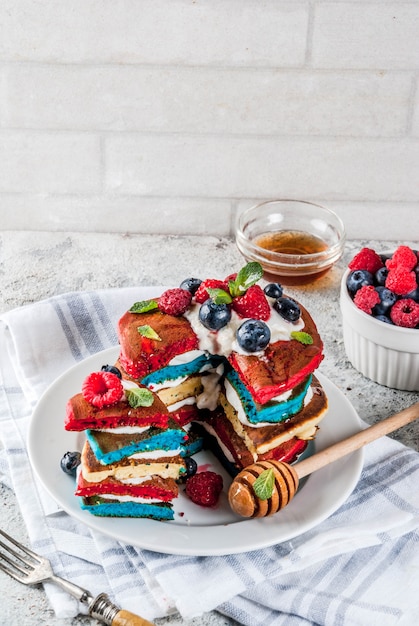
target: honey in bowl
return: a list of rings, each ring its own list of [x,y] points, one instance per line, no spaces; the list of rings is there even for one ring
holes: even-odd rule
[[[256,236],[253,240],[254,244],[270,252],[286,255],[302,256],[322,253],[328,249],[328,245],[319,237],[308,232],[293,230],[282,230],[278,231],[269,232]],[[273,273],[265,270],[265,278],[269,280],[274,279],[280,279],[284,284],[293,285],[299,285],[314,281],[327,273],[330,267],[324,268],[322,260],[320,258],[317,271],[315,265],[311,268],[310,272],[304,275],[288,273],[283,275],[280,270]]]
[[[301,231],[275,231],[277,232],[267,233],[260,235],[253,240],[255,244],[269,251],[285,254],[304,255],[318,253],[327,250],[327,244],[320,238],[309,233]]]
[[[315,281],[328,272],[342,255],[345,241],[345,230],[343,222],[334,212],[319,205],[304,201],[292,200],[274,200],[261,203],[247,209],[238,214],[235,233],[237,247],[247,261],[258,261],[264,269],[264,277],[270,282],[279,282],[285,285],[304,285]]]

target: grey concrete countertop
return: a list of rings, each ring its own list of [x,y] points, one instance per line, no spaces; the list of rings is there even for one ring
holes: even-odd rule
[[[189,236],[185,237],[167,236],[9,231],[0,233],[0,308],[1,312],[68,291],[113,287],[143,285],[178,285],[185,277],[192,276],[221,278],[242,266],[244,261],[229,238]],[[340,279],[347,262],[361,246],[370,245],[378,250],[395,248],[399,242],[349,241],[346,246],[344,257],[332,271],[314,285],[298,288],[286,288],[287,293],[296,297],[308,308],[316,322],[325,345],[325,358],[319,370],[332,380],[351,402],[361,418],[371,424],[396,412],[419,400],[419,394],[388,389],[370,381],[353,369],[346,357],[343,344],[338,300]],[[0,573],[0,587],[2,591],[2,621],[9,626],[79,626],[99,623],[86,617],[64,620],[55,618],[41,589],[24,587]],[[0,483],[0,527],[22,540],[26,539],[26,532],[13,493]],[[226,626],[236,623],[214,611],[198,619],[186,621],[176,616],[157,620],[155,624],[177,626],[185,625]],[[414,423],[394,433],[394,438],[419,451],[419,423]]]

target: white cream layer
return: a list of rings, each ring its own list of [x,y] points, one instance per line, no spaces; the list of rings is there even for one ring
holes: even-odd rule
[[[168,450],[168,451],[160,449],[151,451],[138,452],[134,454],[129,456],[128,458],[135,459],[142,459],[157,460],[163,458],[175,457],[180,455],[181,450],[179,448],[175,450]]]
[[[172,379],[168,379],[160,383],[154,383],[152,382],[147,385],[149,389],[150,389],[154,392],[158,392],[162,389],[170,388],[174,388],[178,386],[187,380],[189,376],[185,376]]]
[[[204,351],[200,350],[193,350],[180,354],[174,357],[167,365],[172,366],[182,365],[191,362],[196,359],[204,355]]]
[[[126,426],[124,427],[120,427],[104,429],[94,429],[103,432],[107,432],[113,434],[129,434],[142,433],[148,430],[149,430],[150,426],[143,427],[133,426]]]
[[[192,396],[167,406],[168,411],[171,413],[177,411],[184,406],[189,405],[193,405],[197,402],[195,396]]]
[[[234,463],[234,459],[230,451],[229,450],[220,439],[219,437],[213,428],[208,423],[204,422],[199,422],[206,431],[216,439],[225,457],[226,457],[229,462]]]
[[[154,498],[145,498],[126,495],[124,496],[120,495],[108,494],[99,494],[99,497],[103,497],[107,500],[113,500],[123,502],[130,502],[137,503],[152,504],[161,503],[161,500]]]

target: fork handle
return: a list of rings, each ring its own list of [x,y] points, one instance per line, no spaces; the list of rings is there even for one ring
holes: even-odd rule
[[[116,615],[111,623],[111,626],[153,626],[153,624],[143,618],[125,610],[120,610]]]
[[[121,609],[113,603],[105,593],[101,593],[90,603],[89,610],[89,614],[93,617],[104,623],[108,626],[155,626],[152,623],[141,617],[128,611]]]

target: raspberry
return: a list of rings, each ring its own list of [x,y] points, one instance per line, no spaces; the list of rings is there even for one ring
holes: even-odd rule
[[[408,271],[403,267],[399,267],[390,270],[387,276],[385,284],[386,287],[398,295],[405,295],[415,290],[417,286],[416,274],[412,271]]]
[[[390,313],[390,318],[395,325],[408,328],[416,328],[419,324],[419,304],[412,299],[408,298],[398,300],[393,306]]]
[[[198,289],[195,294],[195,298],[196,302],[202,304],[210,297],[207,288],[218,289],[222,289],[228,293],[228,286],[227,282],[215,279],[205,279],[200,285]]]
[[[103,371],[91,373],[84,381],[82,387],[82,394],[85,400],[97,408],[101,408],[115,404],[122,398],[124,391],[123,386],[118,376],[114,373]]]
[[[410,247],[401,245],[403,246],[399,246],[393,254],[391,258],[386,261],[386,267],[391,270],[399,268],[403,268],[408,271],[413,270],[418,263],[418,259],[415,253]]]
[[[381,258],[374,250],[370,248],[364,247],[360,251],[351,261],[348,266],[350,270],[366,270],[373,274],[379,269],[383,266],[383,262]]]
[[[360,288],[356,293],[354,298],[354,302],[357,307],[366,313],[370,315],[372,314],[372,310],[374,306],[380,303],[380,297],[373,285],[367,285]]]
[[[180,288],[173,288],[165,291],[158,299],[158,308],[164,313],[175,316],[180,316],[187,310],[191,302],[192,294],[188,290]]]
[[[211,507],[216,505],[223,488],[223,478],[217,473],[210,471],[205,471],[203,472],[197,473],[188,479],[186,483],[186,495],[196,504],[206,507]]]
[[[271,308],[262,288],[258,285],[252,285],[244,294],[233,299],[232,307],[238,315],[244,318],[249,318],[266,321],[270,318],[271,312]]]

